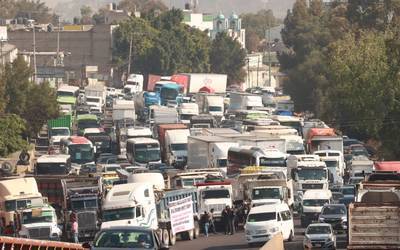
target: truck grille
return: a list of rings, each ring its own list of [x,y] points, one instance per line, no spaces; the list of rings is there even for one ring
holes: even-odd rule
[[[215,212],[222,212],[222,211],[225,207],[227,205],[223,204],[209,204],[211,205],[206,205],[206,211],[208,211],[208,212],[212,209],[214,209]]]
[[[49,239],[50,237],[50,227],[44,227],[40,228],[33,228],[29,229],[29,235],[31,239]]]
[[[323,189],[323,184],[302,184],[302,188],[303,190],[314,189]]]
[[[79,231],[82,231],[86,229],[96,229],[97,223],[97,213],[94,211],[87,211],[85,212],[79,212],[77,216],[78,218]]]

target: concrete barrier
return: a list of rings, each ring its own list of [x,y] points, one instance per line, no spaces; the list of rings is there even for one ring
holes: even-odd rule
[[[282,234],[276,234],[275,236],[262,247],[261,246],[260,250],[284,250],[283,238]]]

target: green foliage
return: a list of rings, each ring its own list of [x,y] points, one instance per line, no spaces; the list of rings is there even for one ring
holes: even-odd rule
[[[4,115],[0,116],[0,156],[6,156],[16,151],[27,147],[27,143],[22,137],[25,130],[25,121],[18,116],[13,114],[8,115]]]
[[[36,21],[40,23],[47,23],[52,22],[54,14],[50,13],[50,9],[46,6],[44,2],[40,2],[39,0],[34,1],[26,0],[2,0],[0,3],[0,16],[5,19],[20,18],[34,19]]]
[[[245,66],[245,58],[246,54],[245,51],[237,41],[233,40],[224,33],[219,33],[213,41],[210,54],[211,72],[218,73],[224,73],[228,75],[228,84],[238,84],[243,82],[245,75],[245,71],[243,67]]]
[[[148,15],[148,14],[159,11],[166,11],[167,7],[162,1],[158,0],[121,0],[118,5],[119,9],[125,10],[130,12],[139,11],[139,12],[145,14],[143,15]]]

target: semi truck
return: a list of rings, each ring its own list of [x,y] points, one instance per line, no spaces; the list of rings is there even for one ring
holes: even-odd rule
[[[130,74],[127,78],[124,87],[123,92],[126,94],[133,94],[138,92],[143,91],[143,84],[144,80],[143,75],[137,74]]]
[[[307,140],[306,144],[307,142],[308,153],[312,154],[314,151],[323,150],[335,150],[339,151],[343,153],[343,137],[336,135],[334,129],[330,128],[311,128],[308,133]]]
[[[191,94],[200,92],[203,87],[208,87],[212,89],[216,93],[225,93],[227,85],[227,74],[219,74],[197,73],[191,73],[189,74],[185,73],[180,74],[176,74],[171,76],[171,81],[175,82],[183,87],[185,94]]]
[[[49,143],[50,145],[54,147],[58,147],[60,142],[62,138],[65,138],[70,136],[72,131],[72,116],[71,114],[67,114],[58,118],[49,120],[47,124]]]
[[[230,94],[230,102],[228,110],[229,113],[242,110],[250,110],[260,108],[264,107],[263,106],[262,99],[261,95],[252,94],[248,93],[235,92]]]
[[[157,137],[160,142],[160,146],[162,159],[163,162],[178,167],[185,167],[187,160],[187,138],[190,134],[189,130],[188,130],[186,125],[182,124],[158,124],[157,127]]]
[[[112,108],[113,110],[112,115],[113,121],[118,121],[122,120],[127,119],[135,120],[135,104],[133,101],[125,100],[117,100],[119,99],[115,100]]]
[[[150,105],[161,105],[160,97],[158,93],[154,92],[148,92],[144,91],[146,92],[140,92],[136,94],[134,99],[135,105],[135,109],[138,120],[145,122],[148,115]]]
[[[220,95],[205,93],[197,93],[196,96],[196,104],[197,102],[199,108],[199,112],[202,114],[209,114],[215,117],[220,121],[224,114],[224,97]]]
[[[237,147],[239,143],[231,139],[217,136],[188,136],[188,169],[216,168],[222,169],[226,174],[227,162],[227,155],[229,147]]]
[[[199,108],[197,103],[180,103],[178,107],[179,118],[182,123],[186,124],[190,124],[191,117],[199,115]]]
[[[98,229],[99,215],[103,192],[101,177],[68,176],[59,175],[59,176],[42,176],[34,176],[38,184],[38,188],[41,193],[48,198],[49,203],[54,206],[59,217],[62,217],[64,236],[66,240],[72,240],[73,236],[70,232],[71,220],[76,218],[79,226],[79,231],[78,236],[80,239],[93,238]]]
[[[176,235],[180,234],[182,238],[193,239],[199,235],[197,193],[195,188],[175,190],[155,190],[150,179],[148,183],[143,182],[122,184],[113,186],[106,196],[103,206],[103,218],[101,228],[109,228],[115,226],[135,226],[148,227],[158,231],[161,241],[166,245],[174,245],[176,241]],[[184,208],[178,205],[181,209],[186,209],[188,213],[183,214],[181,218],[177,218],[174,213],[175,202],[181,201],[185,203]],[[180,221],[182,224],[180,229],[175,227]]]

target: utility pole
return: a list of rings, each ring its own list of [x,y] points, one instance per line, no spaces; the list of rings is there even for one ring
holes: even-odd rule
[[[127,77],[129,77],[131,68],[131,64],[132,48],[133,36],[131,33],[130,40],[129,52],[128,61],[128,68]]]
[[[270,28],[271,30],[271,21],[269,16],[268,21],[268,30],[267,34],[268,36],[267,40],[268,56],[269,75],[269,87],[271,87],[271,47],[270,43],[271,35]]]
[[[33,79],[36,84],[37,71],[36,56],[36,45],[35,30],[35,26],[34,22],[32,23],[33,27],[33,52],[34,68],[34,74]]]
[[[57,40],[57,51],[56,62],[56,66],[59,66],[60,62],[60,54],[59,56],[60,50],[60,17],[58,17],[58,25]]]

